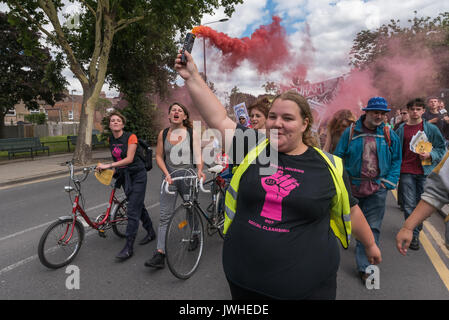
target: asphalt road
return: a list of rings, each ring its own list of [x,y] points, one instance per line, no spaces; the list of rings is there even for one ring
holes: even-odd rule
[[[168,269],[154,270],[145,267],[143,262],[155,252],[156,241],[144,246],[135,245],[135,256],[123,263],[115,262],[114,257],[125,243],[109,231],[106,239],[100,238],[96,232],[88,232],[80,252],[72,263],[80,272],[80,289],[67,289],[66,282],[71,273],[65,268],[50,270],[41,265],[37,256],[37,248],[40,237],[48,225],[59,217],[71,213],[71,203],[63,188],[68,182],[68,177],[36,182],[0,190],[0,299],[97,299],[212,300],[226,300],[231,298],[221,265],[221,240],[218,236],[206,237],[205,247],[199,268],[192,278],[185,281],[176,279]],[[362,285],[355,270],[354,242],[347,251],[341,250],[341,262],[338,278],[337,299],[373,300],[378,299],[449,299],[449,252],[442,247],[440,238],[443,232],[443,220],[437,213],[426,222],[425,237],[419,251],[410,251],[407,257],[401,257],[395,248],[395,236],[403,221],[402,213],[398,209],[390,192],[381,237],[381,248],[384,262],[379,266],[379,289],[369,290]],[[88,215],[94,217],[102,213],[105,208],[110,188],[99,184],[92,175],[83,185]],[[159,195],[161,174],[156,166],[149,174],[149,184],[147,188],[146,203],[155,226],[159,225]],[[137,242],[146,232],[140,227]],[[208,199],[204,194],[202,204],[207,207]]]

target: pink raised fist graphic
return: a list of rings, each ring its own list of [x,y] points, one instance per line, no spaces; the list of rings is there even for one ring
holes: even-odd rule
[[[287,174],[284,175],[284,170],[278,170],[274,175],[262,178],[261,180],[262,186],[266,192],[266,195],[263,208],[261,214],[261,216],[274,220],[278,221],[282,221],[282,199],[289,195],[291,191],[300,186],[296,179]]]

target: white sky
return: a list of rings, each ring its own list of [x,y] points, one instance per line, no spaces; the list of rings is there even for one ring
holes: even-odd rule
[[[414,17],[414,11],[418,11],[418,16],[428,16],[435,17],[440,13],[449,11],[449,0],[373,0],[369,1],[355,0],[247,0],[242,4],[237,6],[233,15],[228,22],[210,24],[212,28],[233,37],[240,38],[244,36],[248,36],[261,25],[271,24],[271,15],[279,15],[282,19],[282,25],[286,27],[291,48],[296,52],[300,52],[304,37],[305,22],[309,25],[312,44],[315,49],[312,66],[309,70],[308,81],[315,82],[338,76],[349,71],[348,62],[348,54],[355,36],[360,31],[364,29],[375,29],[391,19],[400,19],[402,24],[408,24],[407,20]],[[236,85],[242,92],[250,93],[255,95],[263,93],[262,85],[267,81],[282,81],[281,72],[274,72],[269,75],[262,76],[258,74],[253,66],[245,62],[231,73],[225,74],[219,70],[220,54],[215,48],[207,48],[207,78],[214,82],[220,99]],[[202,40],[194,45],[193,55],[200,71],[203,71],[203,55]],[[69,83],[69,90],[77,89],[77,94],[81,94],[81,86],[70,70],[66,69],[64,75]],[[218,20],[226,16],[220,8],[213,16],[206,16],[202,19],[202,23]],[[117,96],[118,92],[105,85],[103,89],[109,97]],[[0,4],[0,10],[4,10],[6,5]]]
[[[353,0],[247,0],[242,5],[238,5],[236,11],[229,21],[210,25],[214,29],[227,34],[232,37],[248,36],[247,26],[252,26],[252,33],[259,25],[271,23],[271,15],[279,15],[284,20],[281,24],[287,28],[290,45],[296,52],[300,52],[304,37],[305,21],[309,25],[312,44],[315,49],[312,66],[309,70],[307,79],[312,82],[316,82],[338,76],[349,71],[348,62],[348,56],[353,40],[358,32],[364,29],[375,29],[393,19],[399,19],[402,25],[409,25],[407,21],[415,16],[414,11],[418,11],[418,16],[428,16],[435,17],[440,13],[449,11],[449,0],[373,0],[369,1]],[[219,92],[229,92],[235,85],[243,92],[251,93],[256,95],[264,92],[262,85],[267,81],[282,82],[281,73],[275,72],[267,76],[258,75],[250,64],[244,64],[231,74],[223,74],[217,67],[218,61],[214,61],[214,55],[220,55],[209,48],[207,55],[207,78],[214,83]],[[202,45],[195,45],[193,52],[198,67],[202,72]],[[208,16],[203,18],[202,22],[215,21],[225,16],[220,9],[214,16]]]

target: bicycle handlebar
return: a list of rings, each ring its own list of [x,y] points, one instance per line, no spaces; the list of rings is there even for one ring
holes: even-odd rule
[[[198,178],[197,176],[186,176],[184,177],[178,177],[172,178],[172,181],[175,181],[185,179],[196,179],[197,183],[198,181],[199,188],[202,192],[209,193],[210,193],[210,190],[208,190],[204,189],[203,182],[203,178],[199,179]],[[163,186],[162,189],[165,189],[165,192],[172,195],[176,193],[177,192],[170,192],[169,189],[168,190],[170,184],[165,180],[162,182]],[[165,183],[165,187],[164,185]]]
[[[69,160],[71,161],[66,161],[65,164],[69,167],[70,173],[70,177],[72,181],[77,182],[84,182],[87,178],[88,174],[96,169],[96,165],[85,167],[82,169],[84,174],[84,177],[80,180],[76,180],[74,176],[74,165],[73,160]]]

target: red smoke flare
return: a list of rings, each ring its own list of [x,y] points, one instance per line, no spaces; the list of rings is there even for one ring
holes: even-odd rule
[[[280,67],[286,63],[290,57],[289,50],[289,46],[286,35],[285,29],[280,25],[281,19],[276,16],[272,17],[273,22],[269,25],[261,26],[252,34],[250,38],[246,37],[242,38],[232,38],[225,34],[214,30],[206,26],[200,26],[193,29],[192,32],[201,37],[205,37],[217,48],[222,51],[225,60],[223,66],[227,71],[231,71],[237,67],[245,60],[247,60],[254,64],[259,73],[267,73]]]

